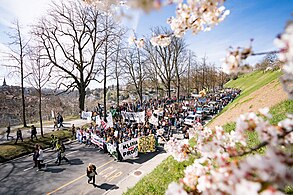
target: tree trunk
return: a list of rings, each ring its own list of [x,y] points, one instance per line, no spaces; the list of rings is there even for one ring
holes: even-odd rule
[[[168,81],[167,94],[168,92],[167,96],[168,94],[168,98],[171,98],[171,81]]]
[[[80,111],[84,111],[84,107],[85,101],[86,92],[84,87],[81,87],[79,90],[79,105]]]
[[[103,95],[104,93],[103,101],[104,111],[103,118],[105,122],[106,120],[107,114],[106,116],[107,112],[106,114],[107,108],[106,110],[107,103],[106,105],[107,96],[106,98],[107,93],[106,80],[106,68],[104,68],[104,80]]]
[[[23,66],[22,57],[21,59],[21,87],[22,103],[22,110],[23,126],[26,127],[27,127],[26,118],[25,103],[24,88],[24,79],[23,70]]]
[[[41,136],[44,137],[43,133],[43,129],[42,116],[42,104],[41,106],[42,102],[41,100],[42,94],[41,93],[41,89],[38,90],[39,96],[39,116],[40,122]]]
[[[119,79],[117,75],[116,82],[117,88],[116,89],[117,97],[116,95],[117,105],[117,109],[119,106],[119,94],[120,96],[119,92],[120,94],[119,87]]]
[[[177,80],[177,102],[179,102],[180,94],[180,79],[178,75]]]

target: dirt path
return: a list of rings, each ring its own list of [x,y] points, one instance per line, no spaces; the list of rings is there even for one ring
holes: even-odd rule
[[[275,80],[249,95],[240,101],[234,106],[230,108],[223,114],[219,116],[207,126],[212,127],[222,125],[227,124],[226,123],[235,121],[237,117],[241,114],[248,112],[254,112],[258,110],[260,108],[267,107],[271,107],[289,98],[285,92],[284,92],[282,87],[280,83],[276,80]]]

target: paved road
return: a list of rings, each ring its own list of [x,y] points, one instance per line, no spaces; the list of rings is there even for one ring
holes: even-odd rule
[[[88,147],[75,142],[74,142],[67,146],[66,154],[70,162],[68,163],[64,162],[60,166],[54,165],[56,154],[53,150],[45,150],[45,161],[48,165],[46,170],[37,172],[36,168],[32,168],[33,164],[31,155],[10,161],[6,163],[0,164],[0,194],[10,195],[11,194],[60,194],[64,195],[81,194],[102,194],[108,191],[108,190],[118,188],[117,183],[146,162],[154,157],[158,154],[163,152],[163,150],[154,153],[146,154],[140,154],[139,158],[135,160],[128,160],[124,162],[117,162],[110,156],[93,147]],[[97,168],[98,176],[96,176],[96,186],[87,183],[87,178],[85,174],[86,168],[89,162],[96,164]]]
[[[76,127],[81,126],[87,123],[88,122],[87,120],[77,119],[76,120],[66,121],[63,124],[65,129],[66,128],[69,128],[73,125],[71,124],[75,124]],[[14,132],[10,133],[10,137],[9,140],[7,140],[6,133],[3,134],[3,131],[6,131],[6,129],[2,128],[2,134],[0,136],[0,144],[3,143],[5,143],[11,140],[12,139],[16,139],[16,132]],[[44,125],[43,130],[44,134],[52,132],[53,128],[53,124],[49,125]],[[31,130],[29,129],[25,130],[22,130],[23,139],[24,138],[29,138],[31,135]],[[37,136],[39,136],[41,135],[41,131],[40,128],[37,128]]]

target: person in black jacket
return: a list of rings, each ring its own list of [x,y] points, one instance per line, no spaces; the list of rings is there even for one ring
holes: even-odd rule
[[[20,139],[23,143],[23,139],[21,129],[18,129],[16,134],[17,136],[15,143],[16,144],[18,143],[16,142]]]
[[[96,168],[96,167],[93,163],[89,163],[89,164],[86,171],[88,179],[88,182],[89,184],[92,179],[93,183],[91,184],[95,185],[95,175],[97,175]]]
[[[31,131],[31,139],[32,141],[34,136],[36,139],[37,140],[38,140],[36,134],[37,136],[37,130],[35,126],[33,125],[32,124]]]

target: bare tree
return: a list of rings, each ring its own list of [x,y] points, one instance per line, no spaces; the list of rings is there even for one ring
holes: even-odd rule
[[[10,51],[5,53],[7,57],[8,58],[4,60],[10,61],[14,64],[13,65],[10,63],[3,66],[14,69],[15,70],[11,73],[16,73],[20,75],[21,88],[22,106],[22,114],[23,126],[27,128],[26,117],[25,103],[24,86],[24,81],[25,75],[24,70],[25,62],[25,58],[27,54],[27,47],[30,40],[25,39],[18,20],[13,25],[12,29],[13,33],[8,33],[9,40],[13,40],[8,44]]]
[[[171,96],[171,85],[173,78],[175,74],[178,85],[176,83],[176,85],[178,89],[176,90],[180,91],[179,83],[180,83],[179,65],[180,65],[179,61],[180,56],[184,50],[186,46],[185,42],[175,37],[172,37],[171,44],[165,47],[158,46],[154,48],[150,42],[146,43],[145,50],[147,54],[147,57],[158,72],[158,75],[167,92],[168,97],[170,98]],[[159,27],[152,30],[153,34],[170,34],[170,32],[164,28]]]
[[[105,38],[104,44],[102,45],[98,58],[101,59],[101,73],[103,77],[102,81],[103,83],[103,90],[104,98],[103,96],[104,112],[104,120],[106,120],[107,102],[107,81],[110,76],[111,71],[109,70],[113,67],[110,66],[113,65],[112,60],[112,59],[115,54],[118,55],[119,46],[117,49],[116,45],[121,41],[121,38],[124,33],[124,32],[118,24],[113,20],[109,14],[104,14],[103,16],[104,20],[102,22],[103,28],[105,29],[103,33]],[[118,49],[117,51],[115,50]]]
[[[117,108],[119,105],[120,87],[120,81],[125,72],[122,67],[121,65],[122,57],[122,53],[125,49],[123,44],[122,41],[122,36],[118,39],[116,44],[115,53],[112,58],[111,60],[114,65],[112,72],[112,78],[116,80],[116,102]],[[123,33],[124,35],[124,32]]]
[[[186,70],[188,66],[188,53],[186,49],[187,46],[184,40],[185,39],[182,39],[174,38],[171,43],[173,46],[173,53],[174,57],[173,58],[173,62],[175,67],[175,71],[176,83],[175,81],[177,96],[177,101],[179,101],[180,95],[180,88],[181,82],[180,78]]]
[[[143,58],[143,56],[140,49],[136,46],[132,48],[129,48],[122,60],[125,66],[125,72],[129,77],[128,82],[135,87],[136,94],[138,95],[140,101],[142,102],[143,100],[143,84],[145,77],[144,73],[145,71],[145,61]]]
[[[40,46],[35,46],[37,47],[32,47],[30,48],[29,57],[30,63],[28,64],[28,68],[30,71],[27,78],[28,83],[37,91],[39,100],[38,104],[38,108],[39,118],[40,122],[41,136],[44,137],[43,132],[42,108],[42,90],[45,85],[46,85],[50,78],[50,74],[47,73],[51,71],[49,66],[48,59],[44,56],[44,52],[42,47]]]
[[[96,76],[99,71],[96,60],[97,53],[105,41],[106,39],[103,32],[105,31],[104,25],[101,24],[104,18],[97,8],[85,6],[79,2],[69,1],[60,5],[54,4],[46,17],[41,20],[37,26],[36,24],[34,33],[39,37],[44,47],[49,60],[53,66],[52,74],[58,79],[56,82],[59,88],[64,87],[66,92],[77,89],[79,93],[79,106],[80,110],[84,110],[85,99],[86,93],[86,89],[92,80],[96,80]]]

